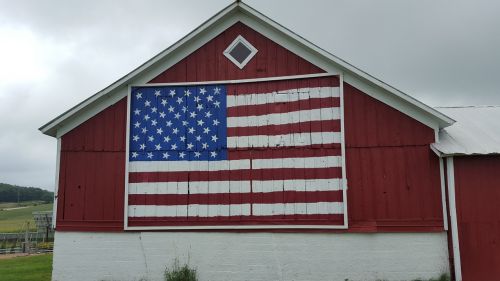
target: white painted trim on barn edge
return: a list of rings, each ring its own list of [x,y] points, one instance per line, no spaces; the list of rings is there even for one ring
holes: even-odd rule
[[[346,157],[345,152],[346,154],[345,141],[345,123],[344,118],[345,120],[344,109],[344,86],[343,88],[344,80],[344,75],[340,73],[339,77],[340,87],[340,113],[341,123],[340,121],[341,127],[341,144],[342,178],[343,204],[344,208],[343,212],[344,218],[344,225],[347,230],[348,228],[348,215],[347,194],[347,189],[348,187],[346,169]]]
[[[439,158],[440,179],[441,190],[443,219],[444,230],[448,232],[448,216],[447,212],[446,195],[446,188],[444,171],[444,167],[443,158]]]
[[[235,7],[239,5],[236,3],[232,3],[210,18],[198,27],[175,43],[138,67],[123,77],[119,79],[107,87],[68,110],[41,127],[39,129],[43,133],[51,136],[60,135],[57,131],[62,127],[61,123],[71,117],[83,110],[109,93],[114,91],[118,91],[133,79],[135,79],[145,71],[157,64],[166,57],[177,51],[182,46],[192,40],[196,42],[192,42],[183,47],[187,50],[195,50],[200,46],[196,43],[200,40],[195,40],[197,36],[203,33],[207,33],[207,29],[214,29],[217,25],[219,20],[236,12]],[[170,65],[166,65],[166,69],[176,63]],[[97,112],[99,112],[108,106],[105,106]],[[93,116],[92,114],[89,118]]]
[[[130,124],[131,92],[131,87],[130,84],[128,88],[127,101],[127,106],[126,115],[127,113],[126,122],[126,133],[125,140],[126,144],[125,153],[125,178],[124,207],[124,229],[126,230],[128,227],[128,213],[129,181],[129,159],[130,151],[129,153],[130,141]]]
[[[460,252],[458,226],[455,194],[454,159],[453,157],[447,157],[447,163],[448,195],[450,214],[451,226],[452,242],[454,262],[455,273],[455,277],[456,281],[462,281],[461,261]]]
[[[59,182],[60,172],[60,167],[61,147],[61,138],[57,138],[57,142],[56,163],[55,179],[54,192],[53,211],[52,222],[52,226],[55,230],[56,226],[57,211],[58,199]]]
[[[129,231],[139,231],[162,230],[261,230],[261,231],[277,229],[323,229],[327,230],[331,229],[336,230],[346,229],[346,225],[213,225],[211,226],[129,226],[124,230]]]
[[[248,79],[230,80],[206,81],[183,82],[163,83],[155,83],[135,84],[131,84],[131,87],[148,87],[171,86],[191,86],[202,85],[225,84],[242,84],[246,83],[267,82],[277,81],[284,80],[290,80],[305,79],[326,77],[335,76],[340,76],[340,73],[317,73],[313,74],[296,75],[284,76],[280,76]]]
[[[239,20],[284,47],[329,72],[333,69],[338,70],[347,69],[345,80],[349,83],[360,79],[363,84],[371,84],[386,95],[393,95],[392,100],[399,102],[395,104],[387,103],[392,99],[385,98],[383,102],[433,128],[445,127],[452,124],[454,120],[380,81],[318,47],[292,32],[245,4],[237,1],[225,8],[173,45],[108,87],[69,110],[40,128],[43,133],[53,136],[61,136],[125,96],[126,92],[123,86],[131,82],[131,80],[147,82],[160,73],[174,64],[203,45],[231,25]],[[111,92],[116,98],[103,97]],[[407,110],[397,104],[402,104],[413,110]],[[356,78],[351,81],[350,75]],[[376,93],[366,93],[375,96]],[[360,85],[352,85],[358,88]],[[145,77],[150,76],[149,80]]]
[[[275,42],[316,65],[328,71],[324,66],[327,61],[347,70],[345,81],[348,81],[348,74],[351,73],[362,78],[422,110],[438,119],[442,122],[438,127],[445,127],[452,124],[454,120],[444,114],[433,108],[400,91],[363,71],[319,47],[300,36],[244,3],[240,3],[245,13],[244,16],[250,15],[254,18],[269,25],[273,29],[267,28],[257,30],[255,26],[249,25],[253,28],[265,35],[270,32],[276,30],[282,33],[275,36],[265,36]],[[309,53],[314,52],[316,58],[303,55],[307,48]],[[290,43],[294,45],[300,45],[298,49],[294,50]],[[288,42],[284,44],[279,41],[284,37]],[[321,55],[324,59],[317,58]],[[291,42],[291,38],[296,42]],[[242,22],[245,23],[244,19]]]
[[[158,55],[140,67],[121,79],[123,83],[116,85],[120,80],[76,106],[39,129],[44,133],[48,134],[48,130],[55,130],[56,137],[60,137],[86,121],[108,107],[116,103],[127,96],[129,84],[144,84],[160,74],[167,69],[171,67],[197,49],[207,43],[220,33],[228,28],[237,22],[237,18],[231,18],[226,21],[219,23],[202,30],[197,33],[196,37],[192,38],[193,42],[190,42],[182,48],[177,47],[178,42],[163,52],[170,51],[157,60]],[[52,128],[42,129],[50,124],[56,122],[62,123],[63,120],[68,123],[58,124],[56,129]],[[150,64],[143,69],[142,69],[145,64]],[[75,110],[75,114],[70,113]]]

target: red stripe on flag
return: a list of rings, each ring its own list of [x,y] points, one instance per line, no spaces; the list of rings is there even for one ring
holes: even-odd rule
[[[326,120],[322,121],[314,121],[294,123],[278,125],[257,126],[241,127],[227,127],[227,137],[241,136],[264,135],[273,135],[286,134],[310,132],[340,132],[340,120]]]
[[[227,108],[227,117],[253,116],[264,115],[268,114],[279,113],[285,113],[302,110],[310,110],[323,108],[340,107],[340,98],[336,97],[328,97],[326,98],[313,98],[295,101],[287,102],[282,102],[270,103],[254,105],[242,105],[230,107]]]
[[[228,84],[226,87],[227,91],[227,95],[235,95],[272,92],[277,91],[283,91],[287,90],[304,88],[327,87],[337,87],[340,85],[338,76],[330,76],[324,77],[302,79],[273,81],[258,82],[235,84]]]
[[[212,194],[133,194],[129,195],[129,205],[185,205],[190,204],[213,205],[243,204],[254,203],[258,199],[260,204],[287,203],[306,203],[329,202],[342,202],[343,194],[341,190],[333,191],[283,191],[263,193],[234,193]],[[282,196],[284,198],[278,202],[275,201],[276,195]],[[306,195],[314,193],[315,198]]]
[[[301,179],[321,179],[342,178],[342,171],[340,167],[333,167],[331,168],[282,168],[268,169],[252,170],[248,169],[236,170],[209,171],[169,172],[131,172],[129,175],[129,183],[152,182],[164,182],[209,181],[245,180],[278,180]]]
[[[327,147],[323,144],[321,148],[313,148],[310,146],[297,147],[273,148],[260,148],[262,149],[254,148],[251,150],[247,149],[243,150],[233,149],[228,149],[228,160],[251,159],[272,159],[277,157],[282,158],[316,157],[321,156],[341,156],[341,151],[340,144],[330,144],[331,147]]]
[[[235,225],[235,218],[237,218],[237,225],[319,225],[343,225],[343,214],[316,214],[314,215],[285,215],[263,216],[243,216],[231,217],[227,216],[211,217],[167,217],[128,217],[128,226],[192,226]]]

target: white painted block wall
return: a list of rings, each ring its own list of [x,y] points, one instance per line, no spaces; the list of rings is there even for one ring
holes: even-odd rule
[[[412,280],[418,278],[430,278],[449,272],[447,242],[445,233],[375,233],[371,234],[323,233],[285,233],[159,232],[105,233],[77,232],[56,232],[55,240],[53,280],[142,280],[162,280],[163,272],[166,265],[171,265],[176,258],[182,263],[187,263],[198,270],[199,280],[295,280],[340,280]]]

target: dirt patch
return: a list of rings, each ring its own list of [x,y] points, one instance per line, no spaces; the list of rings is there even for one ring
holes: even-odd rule
[[[17,207],[5,208],[1,209],[4,211],[8,211],[22,209],[28,208],[30,206],[23,206],[21,207]]]

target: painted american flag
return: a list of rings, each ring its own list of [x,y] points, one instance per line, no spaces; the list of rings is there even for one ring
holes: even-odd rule
[[[128,226],[259,225],[344,225],[344,200],[341,137],[340,91],[338,76],[294,80],[274,81],[222,85],[162,86],[132,87],[130,96],[128,207]]]

